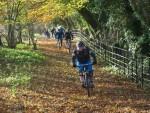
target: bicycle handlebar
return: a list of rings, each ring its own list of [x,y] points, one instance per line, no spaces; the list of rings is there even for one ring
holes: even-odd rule
[[[93,63],[89,63],[87,64],[83,64],[77,65],[77,67],[84,66],[93,65]]]

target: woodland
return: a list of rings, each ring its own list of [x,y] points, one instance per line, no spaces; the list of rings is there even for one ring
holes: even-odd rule
[[[71,54],[67,53],[65,47],[60,50],[56,48],[54,39],[48,39],[44,38],[43,33],[47,30],[51,31],[51,29],[60,25],[66,29],[70,29],[74,31],[79,31],[86,36],[89,41],[85,42],[90,46],[91,42],[93,43],[98,42],[124,50],[129,51],[134,58],[140,57],[143,60],[137,60],[134,63],[133,59],[128,61],[129,65],[135,64],[135,68],[133,65],[132,74],[135,70],[136,75],[142,71],[142,75],[136,78],[142,80],[144,75],[150,80],[150,0],[1,0],[0,3],[0,112],[3,113],[150,113],[150,97],[149,88],[141,88],[137,87],[137,84],[117,73],[118,68],[114,66],[109,66],[99,58],[98,63],[95,67],[95,78],[96,90],[93,96],[89,98],[87,97],[80,86],[76,70],[70,66]],[[98,49],[97,45],[93,47]],[[142,62],[141,64],[137,64],[137,62]],[[117,61],[121,59],[117,57]],[[73,44],[76,42],[73,39]],[[150,82],[148,84],[150,87]]]

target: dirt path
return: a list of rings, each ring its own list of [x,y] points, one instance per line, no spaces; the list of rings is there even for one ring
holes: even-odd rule
[[[95,66],[95,83],[96,87],[94,90],[93,96],[89,98],[86,94],[84,90],[79,82],[79,77],[78,77],[75,69],[70,66],[70,56],[65,49],[58,50],[55,45],[54,41],[47,40],[43,41],[38,41],[40,49],[47,57],[47,62],[37,68],[35,72],[33,72],[33,78],[30,85],[25,89],[18,89],[18,93],[16,97],[12,97],[10,93],[9,94],[9,89],[2,87],[0,89],[0,113],[150,113],[150,95],[141,90],[136,88],[136,85],[132,83],[125,79],[114,76],[108,73],[103,71],[100,66]]]

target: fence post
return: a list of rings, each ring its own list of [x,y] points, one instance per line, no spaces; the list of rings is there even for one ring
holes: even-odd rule
[[[150,76],[150,58],[148,58],[149,60],[149,72],[148,72]]]
[[[107,44],[104,45],[105,49],[104,47],[105,54],[104,52],[105,56],[105,62],[107,62],[107,57],[106,59],[107,55],[106,57],[107,52],[106,47],[107,49],[106,45]]]
[[[131,77],[132,83],[134,80],[134,68],[133,70],[134,66],[134,58],[132,58],[131,67]]]
[[[141,67],[142,74],[141,75],[141,86],[143,89],[144,83],[144,59],[142,55],[141,60],[142,69]]]
[[[123,55],[124,63],[124,75],[126,75],[126,56],[125,52],[127,51],[124,51],[124,57]]]
[[[100,40],[98,40],[98,43],[100,55],[102,55],[102,48]]]
[[[110,58],[111,62],[111,65],[114,65],[113,60],[113,46],[111,46],[111,60]]]
[[[130,63],[129,54],[129,49],[127,52],[127,58],[128,68],[127,66],[128,70],[127,68],[128,72],[128,77],[130,73],[130,68],[129,61]]]
[[[136,62],[136,79],[137,87],[139,87],[139,81],[140,83],[138,72],[138,56],[136,54],[135,58]]]

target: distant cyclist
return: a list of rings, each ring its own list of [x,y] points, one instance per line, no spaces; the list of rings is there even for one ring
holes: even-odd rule
[[[53,39],[56,32],[56,29],[54,28],[53,27],[51,31],[52,37]]]
[[[60,26],[59,26],[57,31],[56,32],[55,37],[57,40],[57,44],[59,47],[60,49],[62,46],[64,35],[64,29]]]
[[[70,29],[68,29],[65,33],[65,35],[66,47],[69,48],[71,47],[71,40],[73,40],[73,36],[72,33]]]
[[[73,52],[72,59],[73,67],[77,67],[77,68],[79,72],[80,80],[82,84],[82,87],[84,87],[84,83],[83,72],[84,67],[82,66],[85,64],[89,64],[91,65],[87,65],[86,68],[90,74],[91,79],[91,83],[94,88],[93,79],[93,70],[92,63],[93,65],[97,63],[96,56],[94,52],[89,48],[86,46],[85,45],[82,41],[78,41],[80,42],[77,42],[76,47]]]

